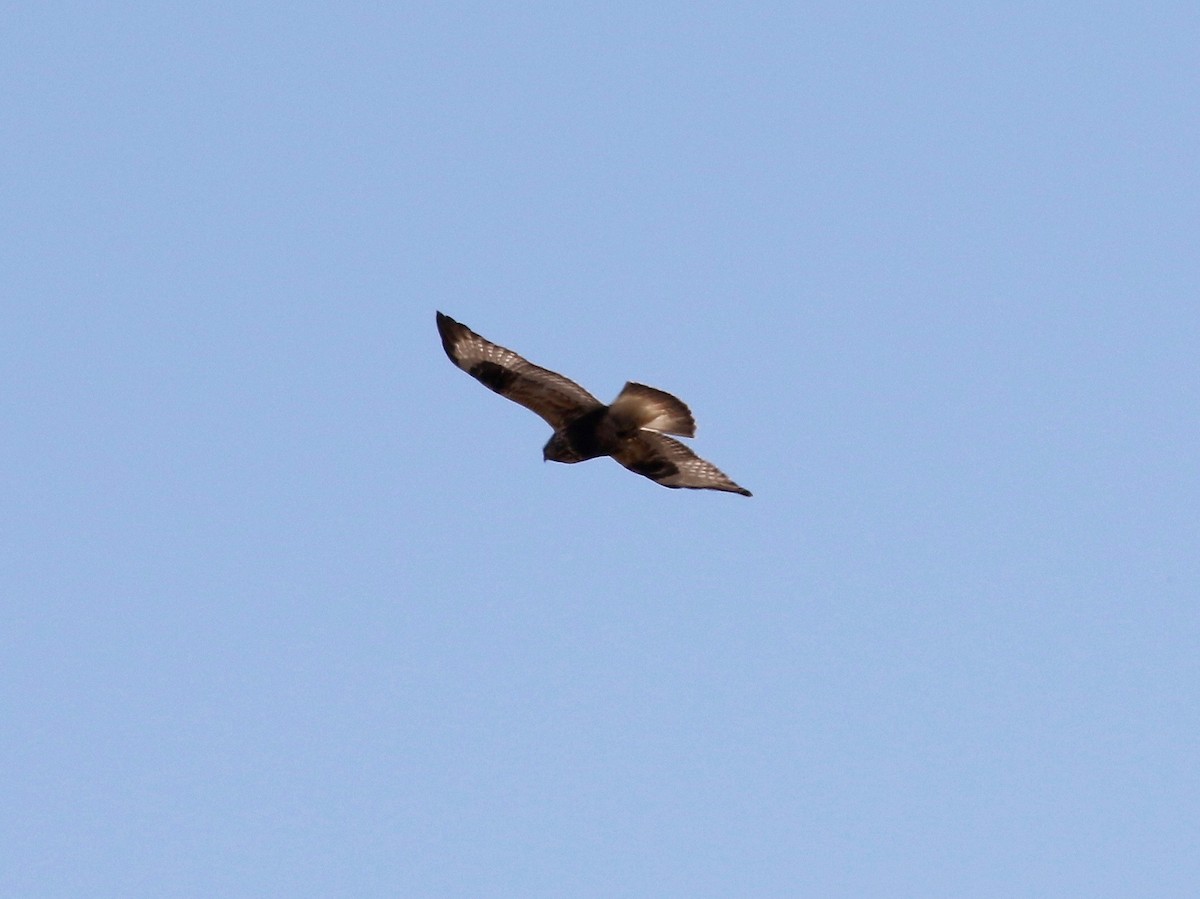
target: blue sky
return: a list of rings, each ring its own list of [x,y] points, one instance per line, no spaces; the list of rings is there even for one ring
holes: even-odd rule
[[[1183,896],[1200,880],[1200,317],[1197,14],[1194,4],[523,4],[46,4],[10,11],[0,39],[3,293],[2,713],[0,894],[16,896]],[[609,462],[543,464],[544,422],[485,390],[447,362],[434,329],[435,308],[610,399],[629,378],[679,394],[700,422],[694,446],[756,496],[665,490]]]

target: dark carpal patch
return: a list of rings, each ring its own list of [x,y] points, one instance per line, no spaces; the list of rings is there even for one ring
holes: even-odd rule
[[[672,476],[678,472],[678,466],[665,459],[658,458],[635,463],[628,466],[634,472],[656,481]]]
[[[517,378],[517,374],[491,361],[481,361],[472,366],[469,371],[471,375],[491,389],[497,392],[502,392],[510,386]]]

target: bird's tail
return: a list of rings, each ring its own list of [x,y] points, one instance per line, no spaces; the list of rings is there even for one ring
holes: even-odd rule
[[[695,436],[695,422],[689,409],[682,401],[670,394],[652,387],[628,381],[610,408],[610,414],[623,430],[640,428],[688,437]]]

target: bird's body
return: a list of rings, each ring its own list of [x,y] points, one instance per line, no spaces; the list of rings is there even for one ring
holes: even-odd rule
[[[545,460],[571,463],[588,460],[611,454],[611,450],[623,437],[611,417],[609,407],[599,406],[580,414],[556,434],[561,440],[555,441],[553,437],[544,449]]]
[[[437,324],[446,354],[455,364],[494,391],[536,412],[555,430],[543,450],[544,460],[573,463],[609,455],[628,469],[668,487],[719,490],[752,495],[667,433],[692,437],[696,427],[689,408],[670,393],[629,381],[612,404],[604,405],[583,388],[561,375],[534,365],[512,351],[490,342],[460,323],[438,311]]]

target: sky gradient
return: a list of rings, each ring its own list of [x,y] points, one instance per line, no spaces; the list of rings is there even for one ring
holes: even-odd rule
[[[0,895],[28,897],[232,896],[1186,896],[1200,883],[1200,131],[1196,127],[1198,12],[1194,4],[775,4],[89,4],[65,2],[13,10],[0,37],[3,295],[0,695]],[[692,446],[756,495],[666,490],[603,459],[572,466],[542,463],[546,424],[453,368],[433,326],[437,309],[609,400],[631,379],[681,396],[700,425]]]

